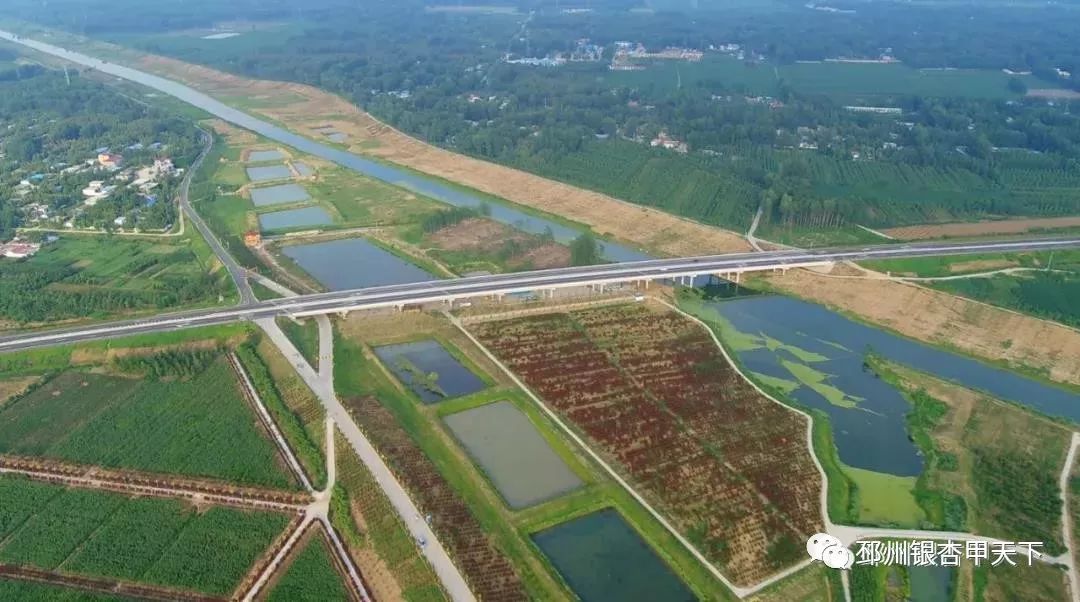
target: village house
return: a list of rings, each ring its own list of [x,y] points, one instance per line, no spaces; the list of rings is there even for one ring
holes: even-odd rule
[[[662,131],[650,142],[650,146],[655,147],[661,147],[668,150],[674,150],[675,152],[684,153],[684,154],[688,152],[688,147],[685,143],[670,137],[667,133]]]
[[[21,259],[29,257],[35,254],[40,248],[41,244],[30,243],[16,240],[10,242],[0,244],[0,255],[7,258],[16,259]]]
[[[122,163],[123,159],[122,155],[105,152],[98,154],[97,160],[100,165],[108,169],[118,169]]]

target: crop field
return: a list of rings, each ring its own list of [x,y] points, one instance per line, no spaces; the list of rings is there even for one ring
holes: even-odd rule
[[[679,86],[710,85],[721,81],[725,87],[755,95],[777,95],[780,80],[799,92],[809,94],[824,94],[843,101],[871,100],[900,95],[943,96],[994,99],[1020,98],[1007,87],[1010,76],[996,70],[919,70],[902,64],[798,63],[775,67],[770,64],[745,63],[732,57],[709,55],[699,63],[653,62],[644,71],[610,72],[605,78],[613,84],[673,91]],[[1020,76],[1023,80],[1034,88],[1045,84],[1029,76]]]
[[[523,378],[527,384],[583,433],[634,482],[637,488],[659,505],[689,539],[737,583],[750,584],[802,558],[801,542],[821,525],[818,501],[821,481],[806,446],[806,420],[761,396],[733,370],[705,330],[675,314],[634,305],[489,322],[471,326],[481,341]]]
[[[290,565],[285,570],[267,597],[268,602],[327,602],[348,601],[350,597],[339,573],[336,568],[327,543],[321,533],[321,528],[315,527],[301,550],[295,553]]]
[[[748,226],[760,195],[758,188],[706,163],[685,157],[676,157],[631,142],[619,141],[587,143],[581,151],[563,154],[555,161],[539,165],[518,166],[543,175],[639,204],[664,210],[710,224],[741,228]],[[602,223],[595,226],[598,232],[607,232],[611,227]]]
[[[219,294],[229,297],[232,293],[227,276],[204,252],[204,247],[187,240],[150,242],[116,237],[63,235],[59,241],[45,246],[34,256],[24,261],[0,263],[0,321],[33,322],[84,317],[99,317],[134,311],[216,303]]]
[[[279,488],[293,487],[288,475],[278,463],[276,448],[258,430],[255,417],[242,398],[233,372],[221,358],[200,373],[186,380],[139,379],[71,371],[64,372],[16,402],[7,404],[0,412],[0,453],[40,456],[108,467],[216,478],[245,484]]]
[[[372,397],[360,397],[345,402],[394,472],[410,492],[421,511],[432,515],[431,525],[478,598],[486,600],[519,600],[525,597],[523,586],[513,566],[489,538],[466,504],[441,474],[433,463],[413,441],[391,413]]]
[[[95,490],[74,489],[4,476],[0,481],[0,561],[90,576],[122,579],[222,595],[231,593],[254,561],[288,522],[288,516],[215,507],[201,511],[176,500],[132,497]]]
[[[1074,327],[1080,327],[1080,305],[1075,300],[1080,297],[1080,275],[1038,272],[1013,275],[997,275],[990,278],[969,279],[934,283],[934,288],[976,300],[1065,324]]]

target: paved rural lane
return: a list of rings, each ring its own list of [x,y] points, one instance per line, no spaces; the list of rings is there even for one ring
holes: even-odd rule
[[[414,538],[427,542],[420,548],[451,598],[456,601],[474,601],[475,599],[464,578],[426,522],[419,518],[421,513],[404,488],[357,425],[348,411],[337,399],[333,384],[333,330],[328,318],[320,316],[318,321],[320,338],[320,372],[315,372],[272,318],[259,319],[255,321],[296,368],[299,375],[325,406],[328,416],[335,421],[345,438],[374,477]]]
[[[240,294],[240,306],[251,305],[257,301],[250,286],[247,282],[246,270],[232,257],[191,204],[190,199],[190,185],[196,173],[213,147],[213,137],[203,129],[197,127],[204,141],[204,148],[196,160],[189,168],[182,182],[179,198],[179,202],[182,212],[206,241],[221,262],[228,271]]]

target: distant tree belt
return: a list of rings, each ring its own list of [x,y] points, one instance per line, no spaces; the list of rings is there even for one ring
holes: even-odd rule
[[[393,126],[440,146],[714,224],[744,229],[760,204],[766,205],[765,222],[795,228],[834,228],[854,223],[876,226],[998,215],[1059,215],[1080,212],[1080,111],[1033,101],[1006,103],[1029,84],[1014,77],[976,98],[928,98],[892,94],[810,93],[801,82],[775,78],[785,63],[841,56],[876,57],[886,48],[910,66],[1029,70],[1050,82],[1068,85],[1052,69],[1080,65],[1080,47],[1073,32],[1075,6],[1025,10],[988,3],[973,20],[970,7],[913,7],[871,3],[850,14],[823,13],[799,4],[717,9],[707,1],[699,11],[631,14],[620,9],[639,5],[634,0],[594,3],[595,13],[568,15],[540,6],[522,37],[520,17],[426,12],[421,1],[361,4],[324,0],[298,11],[280,0],[225,9],[217,2],[197,0],[183,8],[120,0],[99,13],[70,7],[72,0],[48,4],[15,0],[13,10],[39,22],[116,37],[119,42],[260,78],[300,81],[345,95]],[[654,49],[670,45],[698,47],[733,42],[770,60],[755,67],[735,66],[761,81],[701,71],[701,64],[655,65],[627,80],[607,69],[609,61],[569,64],[555,70],[504,64],[503,53],[529,57],[570,51],[583,36],[604,47],[609,59],[615,40],[637,40]],[[274,36],[249,35],[244,43],[207,45],[187,38],[144,34],[215,22],[236,9],[252,20],[286,18],[295,22]],[[903,117],[843,110],[851,103],[899,106]],[[661,132],[688,145],[689,155],[649,146]],[[499,2],[526,10],[532,2]]]

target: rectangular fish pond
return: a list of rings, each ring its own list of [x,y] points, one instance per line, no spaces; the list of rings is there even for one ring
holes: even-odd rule
[[[280,150],[259,150],[255,151],[252,151],[248,154],[247,161],[252,163],[261,162],[281,160],[285,158],[285,156]]]
[[[438,280],[436,276],[424,270],[362,238],[350,238],[317,243],[283,247],[282,252],[328,289],[337,291],[386,285],[402,284]]]
[[[444,417],[446,425],[488,477],[511,508],[517,510],[563,495],[582,486],[583,482],[556,453],[525,414],[509,401],[500,401]]]
[[[555,526],[532,534],[533,541],[548,558],[570,588],[584,602],[605,602],[615,600],[626,602],[646,601],[689,602],[696,599],[691,591],[635,531],[616,510],[609,508]]]
[[[249,179],[253,182],[261,182],[293,178],[293,175],[290,169],[284,165],[270,165],[272,166],[247,167],[246,172]]]
[[[310,197],[304,188],[296,184],[284,184],[282,185],[250,189],[251,199],[255,206],[264,206],[293,203],[309,200]]]
[[[485,388],[486,383],[456,359],[437,340],[425,340],[414,342],[376,347],[373,351],[395,376],[426,403],[431,404],[447,399],[474,393]]]
[[[298,228],[330,224],[334,223],[331,217],[322,207],[315,206],[260,214],[258,217],[261,231],[270,231],[283,229]]]

